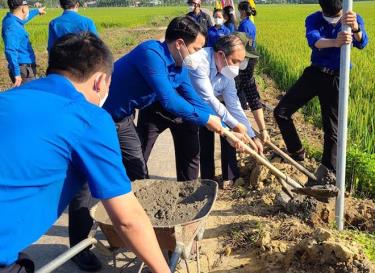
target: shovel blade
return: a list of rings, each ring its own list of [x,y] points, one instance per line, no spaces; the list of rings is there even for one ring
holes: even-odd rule
[[[338,196],[339,190],[336,186],[332,185],[318,185],[316,186],[292,189],[292,192],[303,195],[310,196],[322,202],[328,202],[328,198],[333,198]]]

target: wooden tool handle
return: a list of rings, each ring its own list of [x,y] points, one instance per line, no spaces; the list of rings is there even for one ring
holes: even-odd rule
[[[264,165],[277,177],[282,179],[290,185],[295,188],[302,188],[302,186],[297,182],[291,178],[286,175],[274,166],[265,158],[260,155],[254,150],[250,147],[244,143],[231,132],[227,129],[226,128],[223,132],[222,136],[229,142],[234,146],[238,146],[247,153],[255,157],[257,161]],[[238,145],[233,145],[236,144]]]

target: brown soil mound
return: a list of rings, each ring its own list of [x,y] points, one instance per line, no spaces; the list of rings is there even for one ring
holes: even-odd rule
[[[373,272],[373,269],[366,259],[362,251],[357,247],[345,241],[335,239],[333,235],[329,231],[321,229],[317,229],[314,233],[312,237],[304,239],[288,250],[285,255],[283,262],[284,270],[289,273],[296,272],[303,273],[301,272],[318,273],[324,272],[335,273],[368,273]]]
[[[203,181],[184,182],[166,181],[157,180],[153,181],[148,180],[144,182],[140,181],[136,182],[134,189],[135,194],[141,204],[150,218],[153,225],[156,226],[171,226],[191,221],[205,216],[211,207],[213,202],[216,184],[214,184]]]

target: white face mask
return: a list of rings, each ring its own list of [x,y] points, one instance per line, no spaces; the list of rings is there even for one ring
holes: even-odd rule
[[[328,22],[329,24],[333,24],[334,25],[338,23],[339,21],[340,23],[341,17],[342,16],[336,17],[328,17],[323,15],[324,20]]]
[[[247,68],[249,60],[250,59],[246,58],[240,63],[239,69],[241,70],[245,70]]]
[[[238,77],[239,71],[239,66],[228,65],[228,63],[226,59],[226,57],[223,53],[224,57],[224,59],[226,63],[226,66],[223,67],[220,72],[222,75],[229,79],[234,79],[237,75]]]
[[[100,95],[98,91],[97,94],[99,98],[99,102],[98,106],[101,107],[103,106],[108,97],[109,93],[110,92],[106,92],[105,96],[102,98],[101,99]]]
[[[96,91],[95,89],[95,91],[99,99],[99,101],[98,106],[101,107],[103,106],[108,97],[109,93],[108,91],[106,92],[104,97],[102,98],[101,99],[100,92],[99,88],[98,87]],[[96,84],[99,80],[99,76],[96,81]]]
[[[215,25],[219,25],[220,26],[224,24],[224,19],[222,18],[214,18],[214,21]]]
[[[183,58],[181,53],[179,49],[178,52],[182,60],[182,66],[183,66],[190,70],[196,70],[198,68],[199,64],[199,60],[196,58],[197,54],[190,54]],[[184,45],[187,51],[189,50],[187,48],[184,42]]]
[[[189,5],[188,8],[188,12],[193,12],[195,8],[194,5]]]
[[[29,10],[26,15],[24,20],[28,20],[29,18]]]

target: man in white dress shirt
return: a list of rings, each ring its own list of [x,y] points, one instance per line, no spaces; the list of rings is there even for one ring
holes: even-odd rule
[[[264,152],[261,141],[256,138],[251,125],[242,108],[238,97],[234,78],[238,75],[240,67],[246,68],[245,57],[246,53],[245,48],[240,38],[234,35],[220,37],[213,48],[207,47],[191,55],[197,64],[197,69],[190,71],[190,75],[191,81],[195,89],[201,96],[214,110],[224,123],[234,131],[242,135],[242,139],[246,140],[256,150],[260,153]],[[215,177],[214,154],[214,134],[204,128],[200,128],[200,143],[201,179],[212,179]],[[221,138],[221,157],[223,180],[223,186],[230,186],[239,176],[239,170],[237,165],[236,152],[226,140]]]

